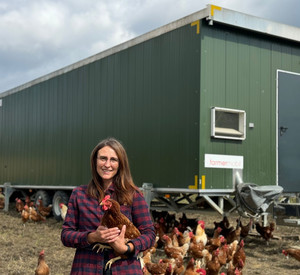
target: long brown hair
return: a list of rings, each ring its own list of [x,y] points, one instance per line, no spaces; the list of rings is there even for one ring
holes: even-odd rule
[[[90,157],[90,162],[92,173],[92,178],[88,186],[87,192],[90,196],[99,200],[100,201],[104,198],[104,194],[103,183],[102,179],[97,172],[97,167],[96,167],[98,151],[104,147],[108,146],[113,149],[116,153],[118,157],[119,162],[119,166],[118,171],[114,177],[113,182],[115,193],[116,200],[121,204],[125,204],[131,205],[134,191],[138,191],[138,189],[134,183],[131,174],[127,154],[121,142],[114,138],[110,137],[99,142],[93,150]]]

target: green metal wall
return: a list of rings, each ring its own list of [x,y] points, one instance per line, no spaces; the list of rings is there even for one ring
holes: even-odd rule
[[[232,189],[232,171],[228,169],[211,169],[204,167],[204,154],[244,155],[244,166],[243,177],[245,182],[252,182],[261,185],[274,185],[276,180],[276,70],[280,69],[300,73],[300,49],[299,44],[215,23],[210,27],[206,20],[201,20],[199,34],[196,24],[189,24],[106,57],[2,98],[2,106],[0,112],[0,183],[10,182],[14,184],[47,185],[77,185],[86,184],[90,178],[89,154],[98,141],[108,136],[114,136],[123,142],[127,150],[135,182],[139,187],[144,182],[153,183],[155,187],[166,188],[186,188],[194,184],[195,176],[205,176],[207,189]],[[242,141],[216,139],[210,138],[211,126],[210,108],[220,107],[246,110],[247,116],[246,140]],[[254,123],[254,129],[248,127],[250,122]]]
[[[220,189],[232,188],[232,170],[226,169],[213,169],[204,167],[204,154],[244,155],[244,167],[243,174],[244,182],[250,182],[262,185],[276,185],[276,69],[300,72],[300,45],[292,42],[285,41],[245,30],[241,30],[215,23],[210,27],[204,20],[201,27],[201,89],[200,108],[200,175],[206,175],[206,188],[215,188]],[[247,115],[246,130],[246,141],[234,141],[210,138],[210,108],[214,106],[245,110]],[[248,127],[250,121],[255,124],[253,129]]]
[[[155,187],[185,188],[194,183],[194,175],[198,175],[199,163],[199,111],[200,39],[195,34],[192,28],[188,25],[71,71],[55,77],[3,98],[0,110],[0,183],[9,182],[14,184],[47,185],[76,185],[87,184],[90,178],[89,156],[91,151],[98,141],[108,136],[114,136],[123,142],[127,150],[135,182],[139,187],[144,182],[153,183]]]

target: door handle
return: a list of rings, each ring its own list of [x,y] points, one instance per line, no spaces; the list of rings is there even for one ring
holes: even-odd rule
[[[288,127],[285,127],[281,126],[280,129],[280,136],[282,136],[288,129]]]

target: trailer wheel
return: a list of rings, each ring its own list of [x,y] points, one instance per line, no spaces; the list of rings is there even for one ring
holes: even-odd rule
[[[43,203],[44,206],[49,206],[47,205],[51,204],[51,200],[50,196],[48,192],[44,190],[40,190],[36,192],[34,202],[36,206],[38,199],[41,199]]]
[[[52,204],[52,211],[54,218],[58,221],[62,221],[60,208],[59,204],[62,203],[66,204],[67,205],[69,200],[69,196],[66,192],[62,191],[56,191],[53,197]]]

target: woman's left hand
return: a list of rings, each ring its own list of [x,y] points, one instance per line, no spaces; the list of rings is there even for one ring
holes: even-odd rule
[[[125,239],[126,225],[123,225],[122,229],[119,235],[113,242],[109,242],[109,244],[117,253],[124,254],[127,250],[127,245],[125,243]]]

